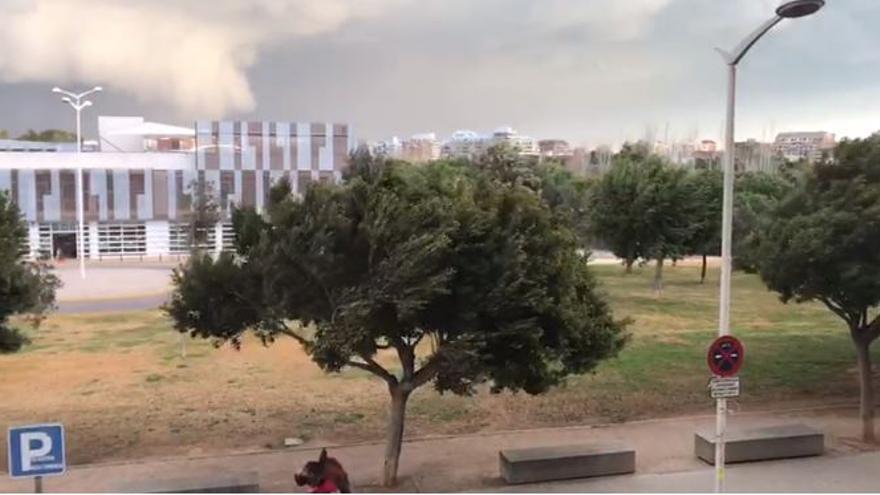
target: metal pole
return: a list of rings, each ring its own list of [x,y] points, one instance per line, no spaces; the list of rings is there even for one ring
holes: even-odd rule
[[[722,259],[720,289],[718,336],[724,336],[730,334],[730,304],[732,259],[731,255],[735,157],[734,130],[735,100],[736,65],[728,62],[728,90],[725,139],[723,197],[722,228]],[[716,429],[715,458],[716,476],[715,489],[716,493],[724,492],[725,462],[724,434],[726,427],[727,399],[717,399],[716,416]]]
[[[82,144],[81,131],[81,108],[79,98],[77,98],[75,110],[76,110],[77,152],[76,198],[76,204],[78,223],[78,229],[77,238],[78,242],[77,251],[81,278],[86,279],[85,264],[84,239],[84,219],[83,196],[83,173],[81,161]]]
[[[34,477],[34,493],[43,493],[43,480],[42,476],[38,476]]]

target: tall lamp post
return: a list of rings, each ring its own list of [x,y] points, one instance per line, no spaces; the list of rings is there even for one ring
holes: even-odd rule
[[[81,161],[82,144],[81,127],[81,113],[83,109],[92,105],[91,101],[82,99],[90,94],[102,91],[102,86],[96,86],[89,90],[78,94],[56,87],[52,88],[52,92],[63,95],[62,101],[70,105],[76,112],[77,169],[76,182],[76,206],[78,223],[77,242],[77,256],[79,260],[79,265],[81,277],[85,278],[86,274],[85,270],[84,243],[84,217],[83,194],[83,171]]]
[[[723,336],[730,334],[730,303],[732,260],[731,254],[732,234],[735,150],[734,129],[736,67],[751,47],[768,31],[785,18],[797,18],[811,15],[824,6],[824,0],[793,0],[785,3],[777,8],[774,16],[760,26],[743,40],[730,52],[718,49],[728,67],[728,86],[725,139],[722,225],[722,265],[720,287],[719,320],[718,335]],[[724,470],[725,456],[723,439],[726,426],[726,413],[727,409],[726,398],[717,399],[715,457],[716,474],[715,492],[723,492],[725,474]]]

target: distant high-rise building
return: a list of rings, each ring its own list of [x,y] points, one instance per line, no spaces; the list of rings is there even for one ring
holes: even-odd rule
[[[835,134],[822,131],[817,131],[813,132],[786,132],[778,134],[773,145],[773,149],[776,154],[787,160],[794,161],[805,160],[809,162],[815,162],[821,160],[824,154],[830,154],[836,144],[835,138]]]
[[[441,146],[434,133],[425,133],[423,134],[416,134],[401,142],[401,158],[414,163],[422,163],[431,161],[440,158],[441,150]]]
[[[537,155],[539,150],[537,144],[533,138],[520,134],[511,127],[501,127],[494,131],[490,139],[491,145],[507,144],[518,153],[522,155]]]
[[[450,139],[443,144],[441,150],[442,156],[453,158],[472,158],[485,152],[486,146],[486,140],[474,131],[466,130],[457,130],[451,135]]]
[[[738,173],[743,171],[750,172],[760,171],[763,172],[770,172],[776,170],[778,159],[774,157],[773,148],[773,144],[760,142],[750,138],[749,140],[735,143],[735,169]]]
[[[538,147],[540,156],[545,157],[567,157],[572,156],[573,152],[568,142],[560,139],[546,139],[538,141]]]

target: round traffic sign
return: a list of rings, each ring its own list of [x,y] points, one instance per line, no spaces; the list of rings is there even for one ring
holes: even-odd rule
[[[737,339],[729,335],[725,335],[718,338],[710,345],[707,358],[710,371],[716,376],[723,377],[731,377],[736,375],[740,369],[742,365],[744,357],[744,349],[742,343]]]

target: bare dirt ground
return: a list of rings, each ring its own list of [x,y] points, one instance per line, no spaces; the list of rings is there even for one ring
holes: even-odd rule
[[[274,452],[282,448],[284,437],[302,437],[306,448],[382,440],[389,396],[379,381],[356,369],[328,375],[319,370],[293,341],[284,338],[267,348],[248,338],[240,351],[202,341],[186,340],[186,358],[182,357],[181,339],[158,311],[82,315],[54,315],[33,335],[33,343],[20,353],[0,356],[0,427],[46,421],[65,423],[70,463],[81,464],[174,456],[197,456],[249,452]],[[441,396],[427,387],[417,392],[409,404],[406,429],[409,437],[468,434],[538,427],[579,426],[711,412],[714,404],[707,398],[704,347],[713,335],[714,287],[694,282],[695,268],[668,269],[667,289],[661,299],[650,292],[651,268],[624,278],[617,267],[607,267],[602,283],[610,293],[617,315],[634,317],[632,342],[619,357],[602,364],[595,374],[572,378],[566,386],[537,397],[508,393],[491,395],[482,390],[476,397]],[[857,396],[853,352],[844,332],[818,307],[780,305],[753,279],[736,279],[734,320],[750,344],[739,411],[835,403],[856,404]],[[0,449],[0,470],[6,467],[5,449]],[[391,355],[380,359],[391,366]]]

